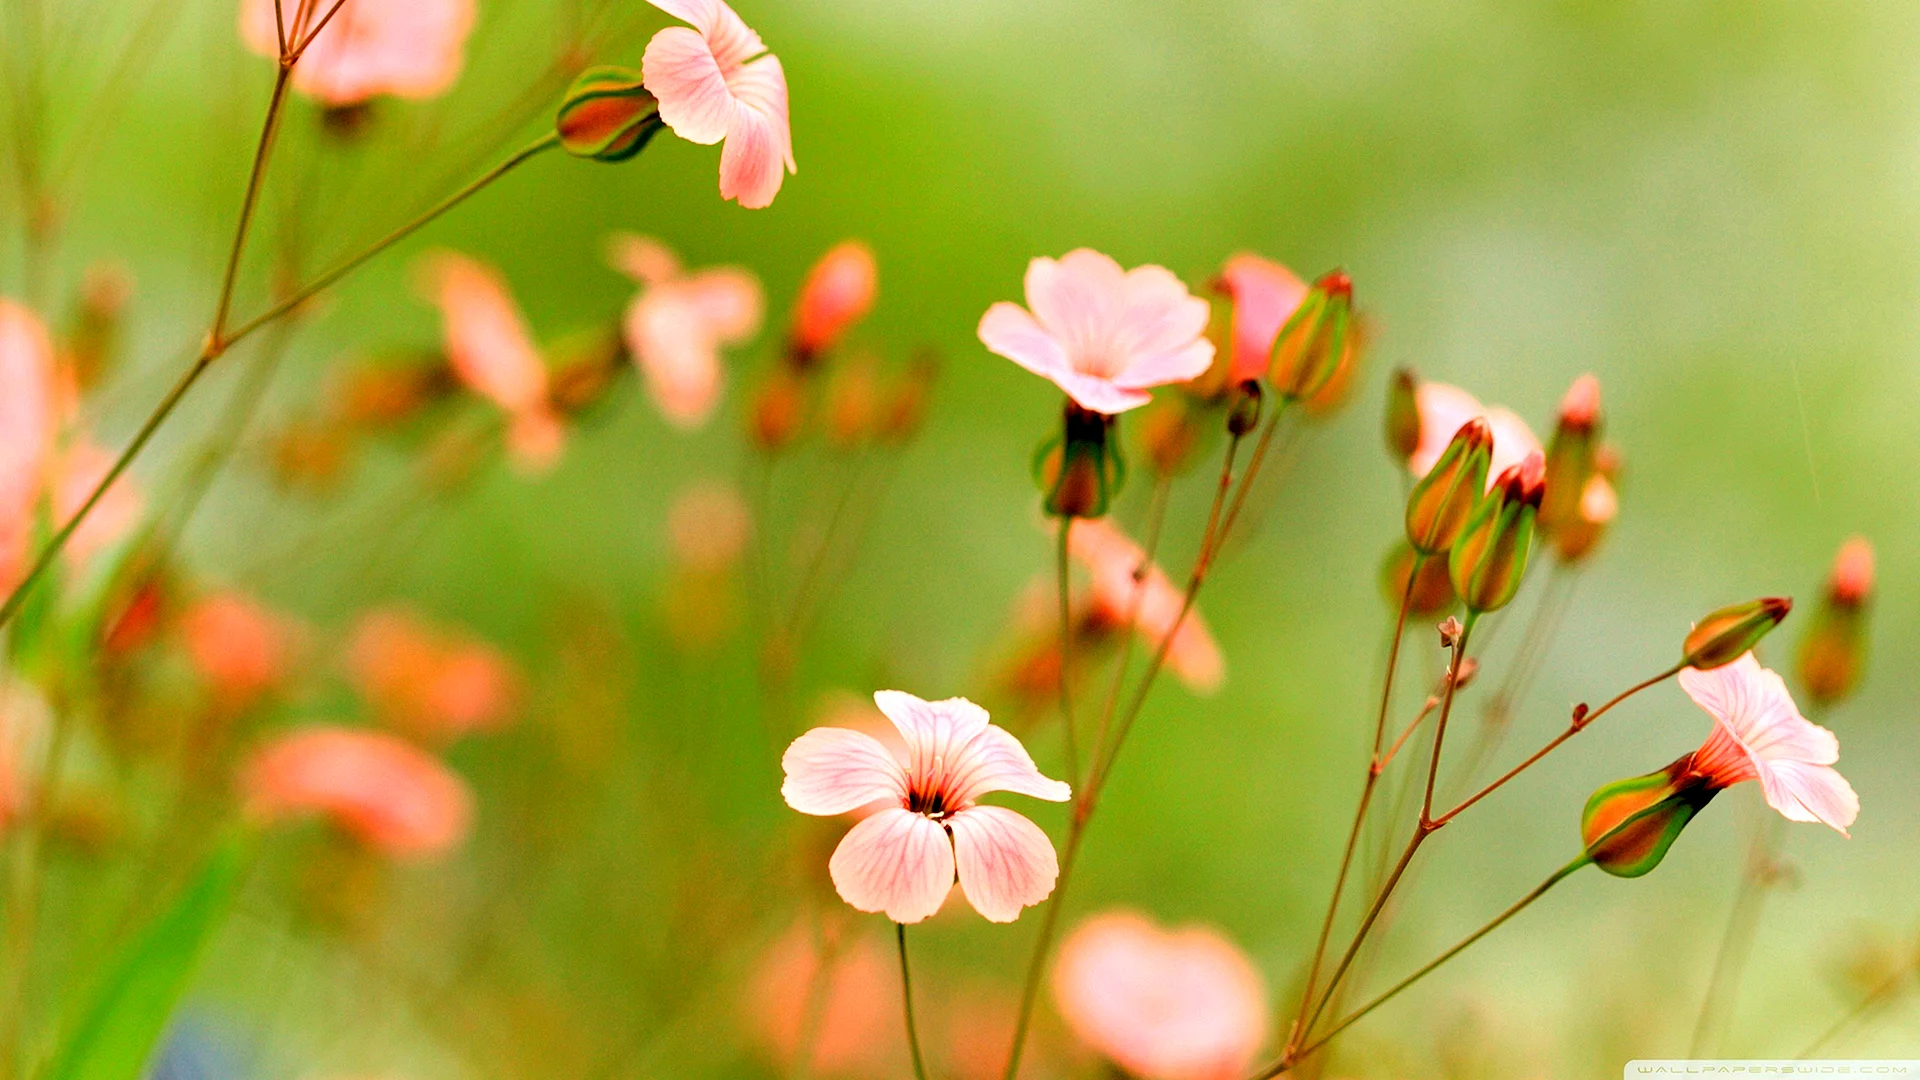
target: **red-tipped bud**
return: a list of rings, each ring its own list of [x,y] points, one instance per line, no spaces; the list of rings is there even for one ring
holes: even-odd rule
[[[1391,607],[1397,610],[1403,597],[1407,598],[1409,616],[1419,619],[1436,617],[1451,609],[1456,599],[1451,583],[1446,559],[1438,556],[1422,557],[1403,539],[1391,548],[1382,564],[1380,577],[1383,596]],[[1408,589],[1408,576],[1414,573],[1416,560],[1420,565],[1410,593]]]
[[[1422,431],[1421,420],[1417,402],[1417,377],[1410,368],[1400,368],[1393,373],[1389,383],[1383,427],[1389,449],[1397,461],[1404,464],[1418,448]]]
[[[1316,418],[1328,416],[1339,410],[1346,402],[1355,383],[1365,354],[1374,332],[1372,320],[1359,312],[1354,312],[1350,319],[1343,351],[1331,377],[1303,403],[1308,415]]]
[[[555,130],[562,147],[574,156],[607,162],[620,162],[637,155],[664,125],[658,113],[658,102],[643,86],[640,71],[604,65],[586,70],[571,84],[556,115]]]
[[[1069,398],[1065,407],[1063,434],[1043,445],[1034,457],[1034,474],[1047,514],[1060,517],[1094,518],[1103,516],[1125,481],[1125,469],[1116,440],[1110,437],[1114,417],[1083,409]]]
[[[1493,445],[1491,429],[1483,418],[1476,417],[1460,427],[1431,470],[1412,487],[1405,517],[1408,540],[1416,550],[1429,555],[1443,554],[1453,546],[1484,489]]]
[[[1791,612],[1792,600],[1785,597],[1767,597],[1717,609],[1701,619],[1687,636],[1683,644],[1683,660],[1686,665],[1702,670],[1713,669],[1732,662],[1749,651]]]
[[[1831,705],[1850,695],[1857,685],[1864,666],[1866,647],[1866,606],[1873,587],[1873,548],[1864,538],[1854,537],[1845,542],[1837,555],[1822,603],[1818,606],[1801,641],[1797,657],[1799,678],[1809,697],[1821,705]]]
[[[1587,854],[1604,871],[1618,877],[1639,877],[1656,868],[1686,825],[1720,790],[1692,776],[1690,753],[1657,772],[1613,782],[1594,792],[1582,812],[1581,831]]]
[[[1352,284],[1344,272],[1335,270],[1320,278],[1279,332],[1270,355],[1268,382],[1284,400],[1301,400],[1313,397],[1333,378],[1346,356],[1352,316]]]
[[[1600,384],[1594,375],[1587,373],[1577,378],[1563,397],[1559,409],[1559,422],[1563,427],[1592,428],[1597,425],[1600,405]]]
[[[1577,379],[1562,400],[1557,427],[1546,454],[1545,481],[1546,490],[1539,517],[1541,528],[1550,533],[1580,524],[1581,499],[1586,495],[1587,481],[1595,473],[1595,451],[1599,430],[1600,386],[1594,375],[1586,374]]]
[[[832,247],[809,271],[795,305],[790,354],[796,367],[809,367],[819,354],[834,346],[850,328],[864,318],[872,307],[877,289],[877,266],[871,249],[858,240],[849,240]]]
[[[1449,555],[1449,573],[1455,591],[1471,612],[1488,612],[1507,605],[1516,593],[1526,570],[1536,519],[1544,489],[1544,459],[1537,453],[1504,471],[1475,508]]]

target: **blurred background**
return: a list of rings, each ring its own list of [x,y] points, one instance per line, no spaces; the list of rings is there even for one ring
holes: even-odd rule
[[[1572,702],[1600,700],[1671,663],[1691,620],[1724,602],[1784,592],[1810,605],[1843,538],[1866,535],[1881,555],[1868,670],[1860,694],[1826,715],[1864,809],[1851,839],[1797,825],[1785,843],[1799,883],[1772,892],[1724,1045],[1738,1054],[1792,1054],[1852,1005],[1861,950],[1913,950],[1920,868],[1914,551],[1920,550],[1920,246],[1920,10],[1901,4],[1690,3],[1182,4],[1145,0],[742,2],[738,9],[787,67],[798,169],[769,210],[746,211],[715,196],[716,151],[667,137],[620,167],[545,156],[371,265],[299,323],[259,423],[190,526],[181,557],[201,578],[252,593],[329,641],[368,608],[398,600],[499,643],[524,670],[529,694],[519,724],[449,752],[477,796],[476,833],[460,853],[388,872],[364,912],[333,924],[305,913],[291,856],[253,882],[199,974],[161,1066],[169,1077],[785,1076],[761,1032],[765,955],[811,906],[831,910],[824,859],[834,836],[781,803],[776,749],[808,723],[883,686],[1013,710],[998,682],[1019,597],[1053,559],[1028,465],[1058,424],[1058,391],[980,347],[973,327],[990,302],[1019,299],[1026,261],[1081,246],[1172,268],[1198,291],[1232,252],[1254,250],[1309,276],[1344,266],[1376,331],[1346,410],[1302,430],[1246,544],[1221,567],[1199,604],[1228,658],[1225,686],[1207,699],[1165,680],[1147,706],[1092,829],[1066,921],[1115,905],[1220,928],[1265,972],[1280,1012],[1310,949],[1357,790],[1390,617],[1377,566],[1399,528],[1401,482],[1379,432],[1384,385],[1399,364],[1517,410],[1545,438],[1566,385],[1592,371],[1624,462],[1619,520],[1575,583],[1571,607],[1502,753],[1514,758],[1559,729]],[[535,480],[493,463],[447,491],[420,487],[404,441],[373,448],[325,495],[289,491],[273,473],[271,436],[314,401],[343,357],[438,347],[439,323],[409,277],[421,251],[452,247],[498,266],[542,343],[611,324],[634,289],[603,257],[618,230],[657,236],[695,266],[742,264],[767,285],[769,322],[755,344],[731,352],[723,412],[699,433],[676,431],[630,386]],[[92,141],[62,199],[49,298],[105,257],[132,271],[126,360],[94,404],[101,441],[117,450],[192,353],[211,307],[272,69],[242,48],[227,4],[102,6],[62,0],[70,36],[45,48],[58,130]],[[879,301],[847,345],[896,362],[930,349],[943,361],[923,433],[883,468],[864,537],[775,697],[749,625],[692,651],[673,634],[667,507],[696,479],[754,490],[762,469],[743,437],[744,392],[779,353],[784,313],[809,263],[848,237],[872,245]],[[1627,1060],[1686,1051],[1760,799],[1746,784],[1719,799],[1647,879],[1578,875],[1489,941],[1355,1030],[1333,1072],[1367,1076],[1606,1076]],[[434,103],[380,102],[346,147],[297,102],[265,200],[262,252],[293,250],[308,273],[365,244],[539,131],[579,58],[633,64],[665,16],[642,4],[483,0],[463,77]],[[1479,924],[1576,852],[1579,808],[1598,784],[1655,768],[1698,744],[1710,721],[1670,683],[1635,699],[1433,842],[1370,976],[1380,986]],[[1038,919],[998,928],[953,904],[914,938],[938,1070],[960,1076],[967,1042],[1005,1019],[967,1020],[966,1001],[1004,999],[1021,973]],[[51,868],[44,1006],[56,1009],[141,883],[137,860],[60,855]],[[780,465],[755,528],[773,551],[816,528],[853,466],[817,446]],[[254,354],[244,348],[211,377],[133,471],[159,500]],[[1179,576],[1196,546],[1213,468],[1206,463],[1174,489],[1161,561]],[[1920,1054],[1912,996],[1846,1041],[1848,1054]],[[270,721],[356,721],[356,704],[321,672]],[[1048,1018],[1032,1076],[1084,1069]],[[263,305],[272,255],[250,259],[237,309]],[[1137,534],[1150,487],[1140,470],[1116,513]],[[1443,659],[1428,628],[1414,627],[1408,670]],[[1802,616],[1766,643],[1767,661],[1787,667]],[[1058,737],[1042,725],[1028,744],[1057,776]],[[1522,638],[1517,624],[1485,656],[1489,681]],[[1505,617],[1519,623],[1541,596],[1536,580]],[[1058,839],[1065,811],[1025,806]],[[846,922],[884,945],[878,915]]]

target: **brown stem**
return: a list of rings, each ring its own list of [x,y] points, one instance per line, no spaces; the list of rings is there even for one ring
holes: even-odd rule
[[[1072,644],[1073,632],[1070,584],[1070,540],[1073,517],[1064,514],[1059,518],[1056,568],[1059,624],[1059,650],[1058,697],[1067,763],[1067,774],[1076,783],[1080,782],[1079,754],[1074,715],[1071,686],[1073,657]]]

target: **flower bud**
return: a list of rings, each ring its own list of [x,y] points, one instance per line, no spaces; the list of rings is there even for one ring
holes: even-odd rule
[[[1537,452],[1520,464],[1505,470],[1475,508],[1449,555],[1450,578],[1455,590],[1470,611],[1487,612],[1505,606],[1517,592],[1526,568],[1537,514],[1543,495],[1544,460]]]
[[[637,155],[663,126],[656,99],[643,86],[640,71],[606,65],[585,70],[570,86],[557,113],[555,128],[562,147],[574,156],[607,162],[620,162]]]
[[[867,315],[873,304],[877,287],[877,269],[872,250],[860,241],[848,240],[833,247],[809,270],[795,305],[790,348],[791,361],[800,369],[810,367],[819,354],[834,346],[847,331]]]
[[[879,426],[880,436],[883,441],[895,444],[904,443],[916,434],[924,420],[932,387],[938,376],[939,362],[937,354],[928,349],[915,356],[904,372],[894,379],[890,394],[884,404]]]
[[[1656,772],[1613,782],[1594,792],[1583,810],[1580,831],[1589,856],[1600,869],[1616,877],[1639,877],[1655,869],[1689,821],[1714,797],[1718,789],[1691,776],[1691,753]]]
[[[1230,402],[1227,423],[1228,433],[1237,438],[1243,437],[1258,427],[1262,412],[1263,394],[1260,384],[1254,380],[1245,380],[1234,389]]]
[[[1397,611],[1403,597],[1407,597],[1409,617],[1422,619],[1436,617],[1450,609],[1455,601],[1446,559],[1436,556],[1422,557],[1404,540],[1400,540],[1391,548],[1382,564],[1380,576],[1382,592],[1388,604]],[[1418,575],[1409,594],[1407,586],[1408,575],[1414,573],[1415,560],[1420,560]]]
[[[1542,530],[1551,533],[1580,521],[1581,500],[1586,493],[1587,480],[1594,472],[1594,451],[1598,439],[1600,387],[1594,376],[1587,374],[1576,380],[1562,400],[1557,427],[1546,453],[1545,466],[1545,492],[1538,519]]]
[[[851,449],[865,442],[876,430],[881,405],[876,360],[870,353],[863,352],[838,361],[826,389],[822,411],[825,433],[832,444],[842,449]]]
[[[78,387],[84,391],[97,385],[108,371],[119,349],[124,311],[132,293],[132,276],[123,265],[108,260],[87,267],[71,316],[64,346],[68,361]]]
[[[1373,323],[1360,312],[1351,314],[1341,357],[1329,379],[1303,403],[1308,415],[1315,418],[1327,417],[1338,411],[1347,401],[1361,366],[1361,360],[1373,333]]]
[[[752,401],[749,417],[749,433],[760,450],[771,453],[781,450],[796,438],[807,413],[807,390],[801,379],[788,369],[776,367],[757,389]]]
[[[1421,436],[1421,421],[1417,401],[1417,378],[1410,368],[1399,368],[1390,379],[1383,427],[1388,447],[1398,461],[1404,464],[1418,448]]]
[[[1848,696],[1856,686],[1865,661],[1865,609],[1873,584],[1873,549],[1864,538],[1855,537],[1847,541],[1839,551],[1826,590],[1801,641],[1798,653],[1799,678],[1809,696],[1820,705],[1831,705]]]
[[[1490,464],[1493,441],[1491,430],[1484,418],[1476,418],[1461,426],[1430,471],[1413,486],[1406,509],[1407,536],[1414,549],[1430,556],[1444,553],[1454,545],[1477,501],[1481,498]]]
[[[1591,552],[1618,513],[1618,497],[1612,482],[1606,475],[1596,472],[1587,477],[1575,516],[1563,522],[1549,534],[1562,561],[1566,563],[1577,562]],[[1550,481],[1546,498],[1551,499],[1552,489]]]
[[[1124,482],[1125,470],[1116,441],[1110,438],[1113,417],[1084,409],[1069,399],[1065,407],[1063,435],[1044,444],[1034,458],[1034,477],[1043,495],[1043,505],[1050,516],[1093,518],[1103,516]]]
[[[1268,381],[1283,399],[1298,400],[1312,397],[1332,379],[1345,359],[1351,321],[1351,283],[1345,272],[1335,270],[1320,278],[1279,332],[1270,355]]]
[[[1788,615],[1792,606],[1791,598],[1768,597],[1717,609],[1701,619],[1686,637],[1683,644],[1683,664],[1702,670],[1709,670],[1732,662],[1749,651]]]

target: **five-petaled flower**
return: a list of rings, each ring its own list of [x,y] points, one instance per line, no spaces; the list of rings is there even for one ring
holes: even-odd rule
[[[1112,415],[1147,404],[1152,386],[1191,381],[1209,369],[1215,349],[1204,335],[1210,311],[1206,300],[1191,295],[1185,285],[1163,266],[1145,265],[1127,271],[1108,255],[1080,248],[1057,260],[1041,257],[1031,261],[1023,281],[1028,310],[1006,301],[993,304],[979,322],[978,336],[988,349],[1055,383],[1085,410]]]
[[[1767,803],[1789,820],[1824,823],[1844,834],[1859,812],[1859,797],[1832,764],[1838,760],[1838,742],[1832,731],[1804,719],[1778,673],[1760,666],[1749,651],[1734,662],[1710,670],[1686,669],[1677,676],[1685,692],[1717,721],[1711,735],[1692,756],[1691,771],[1716,789],[1757,778]]]
[[[1072,796],[1068,784],[1043,776],[1016,737],[989,722],[987,711],[962,697],[930,702],[900,691],[876,691],[874,701],[902,735],[907,752],[898,757],[873,736],[843,728],[817,727],[796,739],[783,755],[785,801],[799,812],[824,816],[846,814],[880,801],[890,804],[861,819],[842,840],[828,863],[839,896],[859,911],[882,912],[900,924],[918,923],[939,911],[956,878],[971,905],[990,921],[1009,922],[1051,893],[1058,874],[1057,855],[1044,831],[1015,811],[977,802],[987,792],[1006,791],[1062,803]]]
[[[769,52],[757,34],[722,0],[650,0],[653,5],[693,26],[663,28],[650,41],[643,56],[643,83],[658,100],[660,118],[680,137],[704,146],[725,140],[720,166],[720,191],[723,199],[737,199],[742,207],[761,208],[770,205],[782,184],[783,173],[796,173],[788,114],[788,90],[781,62]]]

